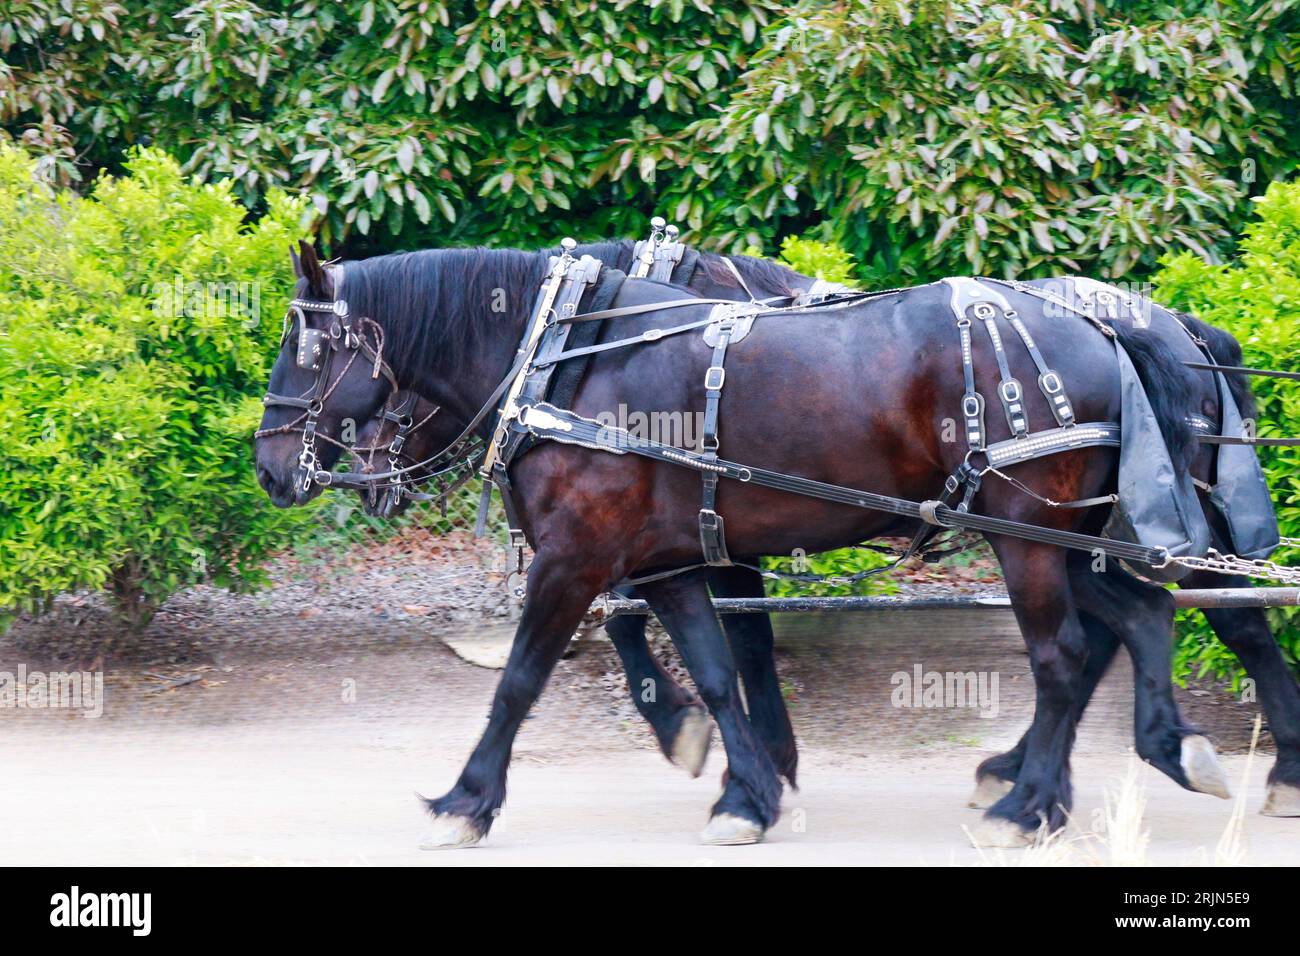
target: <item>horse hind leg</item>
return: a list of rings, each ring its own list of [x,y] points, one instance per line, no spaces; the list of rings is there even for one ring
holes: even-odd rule
[[[976,771],[976,786],[967,804],[971,809],[988,809],[1012,789],[1019,774],[1024,757],[1028,733],[1010,750],[988,758],[979,765]],[[1096,688],[1112,662],[1121,642],[1117,634],[1092,616],[1081,612],[1080,619],[1087,639],[1087,655],[1076,719],[1080,719]]]
[[[1259,703],[1276,743],[1277,757],[1268,777],[1266,796],[1260,812],[1271,816],[1300,817],[1300,687],[1292,673],[1270,629],[1264,611],[1256,608],[1204,609],[1203,613],[1218,637],[1238,658],[1254,681]],[[1215,575],[1207,572],[1195,572],[1184,582],[1190,587],[1218,588],[1251,586],[1247,578]]]
[[[606,630],[623,665],[634,704],[653,732],[664,755],[671,762],[696,777],[702,772],[712,740],[712,723],[702,702],[673,678],[651,651],[646,638],[646,617],[639,615],[628,615],[613,618],[606,625]],[[635,588],[619,588],[618,592],[627,596],[640,596]],[[661,611],[657,601],[652,603],[652,610]]]
[[[1135,746],[1139,756],[1185,788],[1228,799],[1231,792],[1210,740],[1184,723],[1173,698],[1171,666],[1174,604],[1172,594],[1163,588],[1144,583],[1108,560],[1100,571],[1093,571],[1087,555],[1071,556],[1071,580],[1077,600],[1108,627],[1114,630],[1128,649],[1134,664],[1134,718]]]
[[[689,572],[672,578],[644,586],[680,652],[693,679],[720,730],[728,760],[727,781],[722,794],[711,810],[711,819],[702,836],[704,843],[715,845],[757,843],[779,817],[781,786],[776,770],[742,709],[736,675],[736,664],[714,612],[703,573]]]
[[[1055,830],[1064,825],[1071,803],[1069,758],[1076,731],[1088,643],[1069,586],[1065,554],[1059,548],[1016,539],[989,537],[1000,561],[1020,630],[1028,648],[1036,692],[1035,714],[1025,740],[1023,760],[1013,788],[987,810],[970,834],[976,846],[1022,846],[1032,842],[1041,826]]]

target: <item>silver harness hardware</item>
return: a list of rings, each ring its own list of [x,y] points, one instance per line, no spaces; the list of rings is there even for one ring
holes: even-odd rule
[[[297,323],[299,339],[295,356],[297,367],[317,373],[312,387],[299,396],[283,396],[268,391],[263,398],[264,406],[283,406],[302,409],[303,413],[286,425],[255,431],[254,438],[301,431],[302,445],[297,464],[295,485],[303,494],[315,483],[331,485],[330,472],[320,470],[316,442],[322,438],[350,452],[349,447],[317,429],[325,403],[360,355],[372,361],[372,379],[383,373],[395,392],[397,387],[395,374],[382,355],[384,338],[382,327],[369,318],[353,319],[347,301],[340,296],[346,272],[341,265],[326,265],[333,282],[335,299],[322,301],[295,298],[288,304],[281,342],[288,338],[293,324]],[[308,313],[332,315],[327,329],[314,329],[308,325]],[[348,353],[346,362],[336,377],[330,375],[335,355],[341,352]],[[364,337],[367,332],[374,336],[374,346]]]
[[[704,485],[698,527],[705,564],[730,564],[723,520],[715,508],[719,477],[919,519],[926,528],[961,528],[1011,535],[1065,547],[1104,552],[1121,559],[1161,567],[1171,564],[1295,580],[1300,570],[1210,552],[1206,558],[1170,554],[1169,549],[1061,531],[969,512],[981,476],[991,471],[1053,507],[1080,507],[1114,501],[1115,495],[1066,504],[1045,499],[998,469],[1072,448],[1119,444],[1119,426],[1113,423],[1077,423],[1061,377],[1048,366],[1023,322],[988,282],[1027,292],[1081,315],[1113,339],[1116,333],[1096,315],[1135,307],[1130,297],[1096,295],[1081,307],[1049,291],[1000,280],[948,279],[961,340],[965,389],[962,407],[970,449],[962,466],[945,484],[945,499],[966,485],[965,500],[954,509],[944,499],[919,503],[813,481],[724,460],[719,455],[718,419],[728,347],[746,336],[757,314],[796,313],[817,302],[833,308],[905,290],[856,293],[820,281],[781,309],[756,300],[749,303],[694,298],[577,313],[582,294],[601,272],[598,261],[573,259],[574,241],[565,240],[547,275],[511,369],[461,435],[437,455],[403,468],[395,467],[400,447],[392,447],[388,474],[338,477],[374,485],[450,459],[456,465],[475,456],[468,437],[495,409],[498,415],[480,465],[487,493],[493,483],[500,487],[520,572],[523,568],[524,536],[510,500],[509,465],[523,435],[620,454],[634,453],[700,471]],[[546,372],[565,359],[652,341],[701,327],[713,354],[704,375],[705,421],[699,452],[657,444],[545,402]],[[397,386],[382,356],[382,331],[374,349],[363,338],[365,318],[357,330],[346,320],[347,304],[338,296],[332,303],[293,302],[286,323],[297,313],[309,335],[299,338],[298,363],[319,373],[312,399],[267,398],[307,409],[301,470],[321,484],[332,483],[328,474],[313,470],[316,415],[343,372],[331,383],[328,378],[333,352],[345,349],[374,358],[376,376],[382,371]],[[631,338],[565,351],[563,330],[570,324],[707,304],[717,305],[707,320],[647,331]],[[983,325],[999,358],[999,395],[1013,438],[989,444],[983,418],[984,402],[975,387],[970,330],[975,321]],[[1057,427],[1032,433],[1019,382],[1011,375],[997,324],[999,316],[1017,333],[1033,360]],[[673,265],[683,257],[676,230],[657,218],[651,239],[637,245],[632,275],[671,280]],[[336,311],[340,332],[308,329],[303,312]],[[745,290],[749,291],[733,262],[725,260]]]
[[[676,226],[667,224],[662,217],[657,216],[651,219],[652,232],[649,239],[638,241],[634,247],[632,268],[627,275],[631,278],[649,278],[655,281],[670,282],[674,271],[681,261],[685,251],[685,245],[678,240],[679,231]]]

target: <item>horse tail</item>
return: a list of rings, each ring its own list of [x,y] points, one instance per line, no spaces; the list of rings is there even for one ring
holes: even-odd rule
[[[1239,366],[1244,364],[1242,348],[1236,338],[1229,332],[1206,322],[1187,312],[1176,312],[1175,314],[1185,327],[1206,343],[1209,352],[1216,364]],[[1238,372],[1224,372],[1230,390],[1242,417],[1254,419],[1258,418],[1257,404],[1247,376]]]
[[[1189,467],[1197,446],[1188,416],[1196,407],[1197,386],[1193,373],[1169,344],[1159,335],[1146,328],[1139,328],[1125,321],[1112,324],[1120,343],[1129,355],[1146,392],[1172,460],[1176,467]]]

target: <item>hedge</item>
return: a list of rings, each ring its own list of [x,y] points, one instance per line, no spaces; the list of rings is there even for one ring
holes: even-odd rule
[[[60,593],[82,588],[109,588],[130,625],[145,623],[160,600],[179,587],[203,581],[238,588],[260,580],[262,558],[310,518],[310,511],[271,509],[254,479],[251,439],[281,324],[275,311],[292,287],[287,245],[298,237],[302,203],[279,193],[268,193],[266,214],[251,224],[228,183],[197,185],[184,176],[174,159],[146,150],[128,159],[126,176],[101,178],[86,199],[47,186],[26,154],[0,145],[0,501],[0,613],[38,609]]]
[[[338,3],[231,0],[65,3],[60,0],[0,1],[0,125],[41,152],[50,169],[70,179],[98,166],[117,170],[130,145],[146,142],[165,149],[207,181],[233,178],[236,196],[258,209],[272,188],[306,192],[327,247],[347,238],[352,254],[445,244],[546,245],[569,233],[580,239],[640,233],[650,212],[663,212],[691,231],[690,240],[737,250],[823,227],[863,264],[868,285],[894,285],[953,272],[1042,274],[1069,269],[1111,278],[1151,272],[1160,253],[1187,246],[1209,257],[1228,254],[1248,211],[1243,199],[1294,168],[1300,127],[1294,95],[1300,36],[1300,6],[1259,0],[1138,0],[1134,2],[897,0],[619,0],[613,3],[556,4],[548,0],[342,0]]]
[[[1206,321],[1232,332],[1241,344],[1246,366],[1274,369],[1300,370],[1300,182],[1273,184],[1255,203],[1256,217],[1247,227],[1236,259],[1225,265],[1210,265],[1188,253],[1168,256],[1156,278],[1156,296],[1162,303],[1193,312]],[[1215,639],[1199,612],[1183,615],[1178,660],[1180,676],[1213,674],[1239,683],[1244,675],[1234,657]],[[1284,536],[1300,538],[1300,448],[1258,447]],[[1300,435],[1300,383],[1256,377],[1250,381],[1259,406],[1257,433],[1261,438]],[[1275,608],[1267,611],[1276,636],[1293,665],[1300,656],[1300,608]],[[1288,564],[1300,564],[1300,549],[1282,548],[1274,558]]]

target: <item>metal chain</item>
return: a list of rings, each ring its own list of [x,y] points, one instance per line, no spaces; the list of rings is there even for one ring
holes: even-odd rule
[[[1203,570],[1226,575],[1242,575],[1250,577],[1270,579],[1290,584],[1300,584],[1300,567],[1292,567],[1261,559],[1245,559],[1229,554],[1222,554],[1210,547],[1205,557],[1186,556],[1169,558],[1167,563],[1189,568],[1195,570]]]

